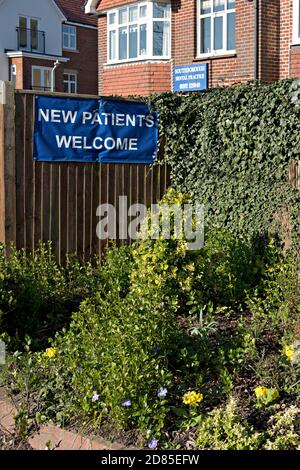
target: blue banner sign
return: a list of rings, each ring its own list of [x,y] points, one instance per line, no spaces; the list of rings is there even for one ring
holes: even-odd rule
[[[175,92],[187,92],[207,90],[208,86],[208,64],[189,64],[191,65],[175,66],[174,71],[174,83],[173,87]]]
[[[129,101],[97,99],[60,98],[49,96],[36,96],[35,105],[34,152],[33,158],[38,161],[61,162],[92,162],[127,163],[145,163],[152,164],[156,157],[158,141],[158,120],[157,113],[152,110],[144,103]]]

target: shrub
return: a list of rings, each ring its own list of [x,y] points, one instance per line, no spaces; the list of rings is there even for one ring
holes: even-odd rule
[[[150,237],[137,244],[134,253],[137,268],[132,274],[133,284],[136,283],[137,287],[145,281],[140,281],[146,272],[146,281],[160,289],[166,297],[176,298],[181,306],[191,305],[193,302],[198,305],[203,306],[212,301],[216,304],[224,305],[241,302],[250,290],[259,283],[260,277],[270,256],[267,248],[260,244],[254,246],[248,241],[235,235],[227,230],[217,230],[205,226],[205,241],[202,249],[195,251],[188,251],[186,239],[176,239],[173,224],[170,239],[165,239],[161,236],[154,240]],[[159,204],[160,211],[166,205],[176,205],[184,209],[184,204],[192,203],[190,197],[170,189]],[[142,230],[151,226],[151,214],[150,212]],[[161,216],[160,224],[162,228],[163,221]]]
[[[74,314],[69,329],[57,335],[50,355],[41,353],[31,356],[31,364],[28,369],[26,356],[15,359],[14,364],[10,366],[11,371],[21,369],[22,381],[18,382],[15,377],[12,382],[12,392],[24,393],[23,380],[27,373],[31,386],[31,403],[39,400],[41,412],[49,418],[53,418],[61,423],[70,422],[76,416],[83,423],[91,422],[95,427],[108,422],[118,429],[135,427],[145,432],[149,430],[157,432],[163,427],[168,408],[164,399],[157,396],[159,388],[165,387],[170,394],[172,387],[172,376],[165,358],[177,333],[177,328],[170,312],[161,305],[160,298],[154,292],[151,297],[141,298],[135,295],[130,295],[123,300],[114,293],[108,293],[105,298],[99,298],[97,302],[86,300],[81,306],[80,311]]]
[[[129,278],[129,272],[131,268],[131,259],[127,246],[120,249],[112,248],[109,252],[106,264],[102,267],[97,259],[84,264],[80,263],[76,255],[68,255],[65,266],[58,265],[56,261],[50,244],[41,244],[35,252],[26,254],[24,251],[11,248],[9,256],[5,256],[5,250],[2,245],[0,248],[0,334],[5,333],[6,340],[9,342],[11,349],[21,348],[27,334],[32,338],[31,348],[36,349],[45,347],[48,343],[48,337],[69,323],[72,312],[77,310],[81,301],[86,298],[95,295],[95,293],[113,290],[125,295]],[[114,265],[114,272],[108,273]]]
[[[236,400],[230,398],[230,400],[224,409],[220,408],[215,409],[201,418],[201,422],[198,430],[196,444],[197,448],[201,449],[218,450],[257,450],[261,444],[262,438],[261,434],[254,431],[254,428],[247,423],[241,416]]]
[[[288,171],[291,160],[299,160],[299,144],[300,106],[292,103],[296,82],[289,80],[282,80],[268,85],[255,83],[210,90],[204,93],[176,95],[169,93],[156,96],[152,98],[159,113],[159,120],[161,140],[164,144],[164,160],[170,165],[172,185],[179,191],[190,194],[193,199],[205,205],[206,218],[213,225],[253,239],[258,235],[281,230],[275,227],[274,216],[284,210],[288,215],[288,222],[281,236],[289,236],[290,229],[296,240],[299,221],[299,212],[300,192],[288,183]]]
[[[219,450],[257,450],[261,449],[268,450],[299,450],[300,443],[299,426],[300,410],[295,406],[289,406],[285,410],[273,413],[267,421],[266,425],[264,430],[257,430],[243,417],[238,403],[236,399],[231,398],[225,408],[216,408],[207,414],[199,418],[200,424],[197,433],[196,447],[200,449]]]
[[[300,410],[298,407],[291,405],[283,411],[277,413],[270,418],[268,425],[267,438],[263,448],[266,450],[300,450]]]

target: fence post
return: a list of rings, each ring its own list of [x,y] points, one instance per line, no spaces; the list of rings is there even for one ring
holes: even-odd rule
[[[15,92],[13,83],[0,81],[0,241],[7,244],[11,242],[16,242],[16,185],[15,152]]]

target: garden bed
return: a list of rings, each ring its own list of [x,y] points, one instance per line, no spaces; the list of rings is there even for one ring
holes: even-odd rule
[[[41,247],[34,257],[14,252],[10,258],[2,257],[2,335],[8,346],[7,362],[1,373],[1,382],[17,404],[16,429],[22,440],[39,428],[46,429],[50,422],[67,431],[77,430],[82,435],[102,436],[107,440],[122,439],[121,447],[176,449],[264,450],[299,449],[300,387],[300,357],[299,324],[300,300],[298,267],[294,252],[282,253],[280,243],[274,238],[265,237],[255,242],[226,231],[210,227],[206,230],[204,247],[196,252],[188,250],[184,239],[177,239],[172,231],[171,239],[144,239],[129,247],[112,247],[106,254],[105,264],[79,266],[74,260],[71,267],[63,268],[56,265],[50,252]],[[161,204],[183,204],[189,201],[188,196],[169,190]],[[29,316],[34,305],[33,333],[30,337],[27,324],[23,324],[24,312]],[[60,316],[55,304],[59,297],[67,313]],[[52,331],[52,339],[41,333]],[[68,305],[73,305],[74,312],[69,311]]]

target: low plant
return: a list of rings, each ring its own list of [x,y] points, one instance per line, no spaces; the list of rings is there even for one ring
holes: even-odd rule
[[[246,422],[242,417],[239,411],[237,402],[232,397],[224,409],[217,408],[210,412],[201,416],[197,433],[196,446],[198,449],[221,450],[254,450],[258,449],[262,441],[262,437],[260,433],[255,431],[253,427]]]

